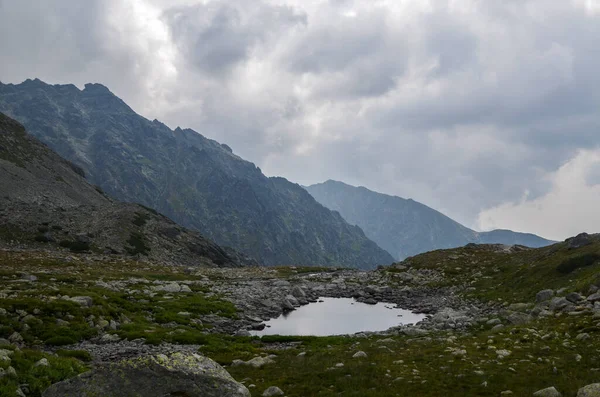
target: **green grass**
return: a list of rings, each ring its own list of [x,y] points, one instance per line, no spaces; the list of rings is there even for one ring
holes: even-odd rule
[[[35,397],[41,396],[41,393],[52,384],[69,378],[86,371],[88,369],[80,361],[74,358],[54,356],[37,351],[24,349],[20,351],[14,351],[10,365],[17,371],[17,378],[6,376],[0,379],[0,396],[7,397],[16,396],[16,391],[20,384],[28,384],[30,392],[28,396]],[[34,364],[42,358],[46,358],[49,363],[49,367],[41,366],[35,367]],[[7,362],[0,362],[0,367],[7,369],[9,365]]]
[[[86,263],[75,258],[68,262],[55,258],[0,251],[0,276],[10,290],[6,299],[0,299],[0,306],[9,311],[9,316],[0,317],[0,337],[7,337],[16,331],[22,334],[28,346],[57,345],[91,338],[99,332],[85,320],[90,317],[120,321],[123,314],[132,321],[113,332],[128,340],[143,338],[150,344],[171,343],[200,345],[200,351],[225,366],[236,379],[255,384],[252,394],[259,395],[269,386],[278,385],[289,396],[498,396],[503,390],[511,390],[517,396],[528,396],[539,390],[553,385],[564,395],[575,395],[579,387],[598,381],[600,362],[600,321],[589,314],[578,316],[559,316],[493,332],[490,326],[477,324],[464,333],[438,332],[419,338],[395,335],[392,342],[378,343],[380,336],[364,338],[279,336],[237,337],[209,333],[211,324],[196,325],[189,320],[209,313],[232,319],[238,315],[233,305],[221,297],[209,295],[207,288],[190,284],[194,292],[171,294],[158,292],[153,296],[136,292],[152,287],[154,281],[201,280],[205,274],[226,284],[229,277],[219,272],[201,271],[189,273],[183,269],[133,262]],[[423,282],[442,288],[454,288],[457,294],[474,299],[513,302],[533,302],[538,290],[565,288],[569,291],[584,291],[599,278],[600,266],[592,257],[600,252],[598,242],[580,249],[569,249],[564,245],[508,254],[474,247],[432,252],[408,259],[404,265],[441,275]],[[19,383],[30,383],[35,397],[52,382],[72,376],[84,370],[83,362],[90,361],[89,353],[64,349],[49,357],[51,368],[32,368],[33,363],[44,354],[27,350],[15,354],[13,361],[21,379],[0,379],[0,395],[11,396]],[[240,269],[239,279],[271,277],[276,278],[294,277],[299,273],[319,273],[319,268],[276,268],[272,269]],[[255,355],[276,354],[275,363],[258,369],[245,366],[228,366],[236,359],[249,360]],[[142,278],[148,283],[132,284],[126,288],[132,292],[110,290],[96,285],[97,281],[126,280],[131,278]],[[91,296],[95,305],[88,308],[67,300],[53,298],[63,296]],[[398,268],[382,269],[392,287],[410,284],[399,280]],[[15,316],[16,309],[32,313],[37,309],[36,317],[25,324]],[[24,271],[39,278],[35,283],[17,282]],[[509,357],[499,360],[495,351],[502,349],[511,350]],[[367,352],[367,359],[355,359],[351,356],[358,350]],[[452,355],[452,349],[464,349],[468,353],[464,357]],[[587,332],[591,338],[582,341],[574,339],[581,332]],[[560,270],[564,263],[569,264],[569,274]],[[68,325],[57,323],[57,319],[67,321]],[[189,312],[191,317],[183,316],[179,312]]]

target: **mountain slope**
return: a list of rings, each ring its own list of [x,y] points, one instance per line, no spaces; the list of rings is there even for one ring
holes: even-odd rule
[[[327,209],[318,203],[301,187],[281,178],[268,178],[254,165],[233,154],[230,148],[188,129],[171,129],[156,120],[150,121],[138,115],[105,87],[97,84],[88,84],[83,91],[72,85],[49,85],[37,80],[28,80],[20,85],[0,84],[0,109],[23,123],[30,132],[64,157],[82,168],[91,182],[98,185],[109,195],[124,201],[137,202],[155,209],[184,226],[196,229],[219,244],[232,247],[259,260],[263,264],[341,265],[366,268],[394,261],[390,255],[367,238],[359,227],[350,225],[338,214]]]
[[[338,211],[349,223],[359,225],[368,237],[392,254],[398,260],[431,250],[457,247],[472,243],[485,243],[516,244],[537,247],[548,245],[552,242],[532,234],[518,233],[506,230],[497,230],[489,232],[476,232],[458,223],[437,211],[413,200],[377,193],[362,187],[355,187],[340,182],[328,180],[327,182],[306,187],[307,191],[319,202],[332,210]]]
[[[232,254],[228,253],[196,232],[185,230],[165,217],[139,205],[117,202],[104,195],[100,189],[86,182],[82,169],[63,159],[36,139],[28,135],[21,125],[0,112],[0,247],[35,246],[39,248],[66,249],[76,252],[90,251],[100,253],[149,258],[167,264],[211,266],[239,266],[240,262]]]

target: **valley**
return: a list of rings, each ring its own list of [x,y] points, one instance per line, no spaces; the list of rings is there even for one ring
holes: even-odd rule
[[[98,364],[151,355],[199,352],[222,365],[255,396],[274,385],[290,396],[407,396],[476,395],[481,396],[528,395],[551,386],[568,396],[597,379],[600,363],[597,354],[600,323],[599,264],[581,261],[600,250],[599,237],[584,236],[540,250],[496,245],[475,245],[423,254],[388,267],[368,272],[345,269],[289,267],[209,268],[161,266],[155,263],[117,259],[101,255],[35,251],[4,251],[0,252],[2,325],[0,337],[5,358],[0,365],[6,372],[11,365],[18,375],[1,377],[0,389],[5,396],[26,382],[32,395],[39,395],[46,386]],[[333,336],[250,336],[249,330],[260,329],[262,322],[321,297],[351,297],[364,302],[390,302],[429,316],[419,324],[393,327],[385,331]],[[36,365],[45,357],[49,366]]]

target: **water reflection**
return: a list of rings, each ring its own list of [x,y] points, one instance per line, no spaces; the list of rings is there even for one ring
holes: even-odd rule
[[[380,303],[373,305],[358,302],[350,298],[320,298],[318,302],[308,304],[299,308],[294,311],[286,313],[277,318],[266,322],[267,327],[261,331],[253,331],[252,335],[310,335],[319,336],[349,334],[364,331],[383,331],[402,324],[413,324],[425,318],[425,314],[417,314],[410,311],[396,308],[394,304]]]

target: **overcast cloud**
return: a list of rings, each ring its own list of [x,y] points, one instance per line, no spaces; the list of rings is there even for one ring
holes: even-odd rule
[[[0,0],[0,81],[16,83],[35,76],[49,83],[103,83],[145,117],[160,119],[172,127],[189,127],[231,146],[241,156],[256,163],[267,175],[280,175],[303,185],[334,179],[421,201],[474,228],[485,229],[500,227],[533,232],[558,240],[581,231],[600,232],[600,211],[595,210],[600,194],[600,0],[519,0],[491,1],[465,0],[103,0]]]

